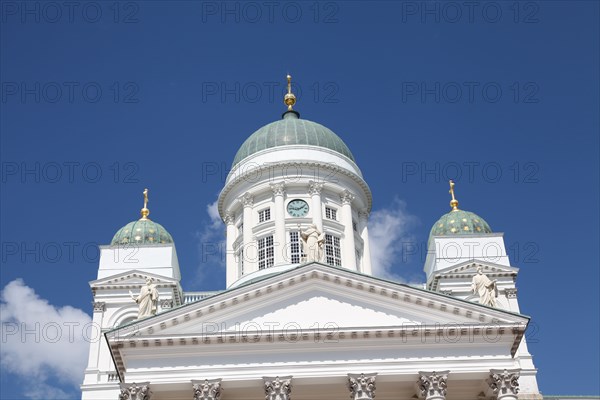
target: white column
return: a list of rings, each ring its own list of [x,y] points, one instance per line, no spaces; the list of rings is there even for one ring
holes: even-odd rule
[[[233,244],[236,238],[236,228],[234,224],[235,220],[233,213],[227,212],[225,214],[224,221],[226,225],[226,286],[228,287],[239,278],[239,273],[235,259],[235,255],[234,251]]]
[[[428,400],[445,400],[447,392],[447,377],[450,371],[431,372],[419,371],[419,377],[417,384],[419,391],[419,397]]]
[[[88,365],[85,371],[84,384],[95,384],[99,383],[99,369],[100,347],[103,344],[101,339],[90,341],[89,352]],[[106,308],[105,302],[94,301],[93,306],[93,319],[92,321],[93,325],[99,329],[104,328],[103,324],[103,319]]]
[[[341,221],[344,226],[344,235],[342,249],[342,266],[351,270],[356,270],[356,263],[355,246],[352,216],[352,209],[351,204],[355,197],[355,196],[345,189],[340,195],[340,199],[342,203],[342,216]]]
[[[275,207],[274,212],[275,226],[274,249],[274,266],[284,264],[288,258],[286,252],[285,219],[284,199],[285,191],[285,182],[279,182],[281,183],[271,184],[271,188],[273,192]]]
[[[371,258],[370,249],[368,229],[368,220],[369,214],[367,209],[364,209],[359,212],[360,232],[363,243],[362,266],[362,273],[370,275],[372,274]]]
[[[490,377],[487,381],[490,389],[494,396],[496,396],[497,400],[518,400],[520,369],[507,370],[507,369],[502,370],[492,369],[490,372]]]
[[[321,192],[323,187],[323,183],[318,183],[313,181],[309,181],[308,192],[311,196],[312,200],[312,218],[313,222],[316,226],[319,232],[323,232],[323,222],[322,211]]]
[[[246,192],[241,198],[240,200],[243,206],[243,242],[244,264],[244,270],[245,274],[251,273],[258,270],[257,253],[257,245],[254,239],[252,230],[253,226],[253,210],[254,198],[250,193]]]

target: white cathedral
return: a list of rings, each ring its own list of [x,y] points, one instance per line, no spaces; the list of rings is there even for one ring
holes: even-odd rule
[[[509,264],[502,233],[493,232],[483,218],[459,208],[451,181],[451,209],[431,228],[425,265],[426,282],[418,288],[372,276],[368,226],[373,196],[351,152],[341,138],[324,126],[299,117],[288,78],[288,93],[283,100],[288,107],[282,118],[260,128],[241,145],[218,200],[218,210],[226,226],[226,289],[215,292],[183,292],[175,243],[166,229],[149,218],[147,190],[140,219],[127,224],[116,233],[109,245],[102,246],[97,279],[90,283],[94,299],[93,323],[102,330],[100,339],[91,343],[82,390],[83,400],[317,400],[325,399],[378,400],[424,400],[541,399],[534,365],[523,336],[530,317],[520,314],[516,285],[519,269]]]

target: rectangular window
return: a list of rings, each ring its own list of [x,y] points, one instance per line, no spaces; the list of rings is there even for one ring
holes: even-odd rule
[[[295,264],[301,263],[306,256],[303,250],[303,244],[301,240],[299,231],[290,231],[290,263]]]
[[[262,210],[258,212],[259,219],[259,223],[261,223],[270,220],[270,208],[267,208]]]
[[[238,225],[238,232],[241,236],[243,233],[243,223],[240,223],[239,227]]]
[[[337,266],[341,266],[341,257],[340,238],[326,233],[325,238],[325,247],[326,263],[330,265]]]
[[[326,207],[325,210],[325,215],[327,219],[336,220],[337,220],[337,210],[333,208],[329,207]]]
[[[258,240],[258,260],[259,270],[271,267],[274,265],[274,256],[273,235],[265,237]]]

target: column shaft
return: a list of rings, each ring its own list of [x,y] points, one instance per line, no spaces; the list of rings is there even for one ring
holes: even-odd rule
[[[257,256],[257,246],[254,239],[252,230],[253,226],[253,197],[247,192],[242,198],[243,208],[243,239],[244,273],[246,274],[254,272],[258,269]]]
[[[271,184],[274,197],[275,208],[274,212],[275,224],[274,253],[274,265],[280,265],[285,263],[288,259],[286,252],[287,246],[286,248],[285,216],[284,201],[285,187],[284,183]]]
[[[313,181],[309,181],[309,194],[311,195],[312,203],[312,221],[316,226],[319,232],[323,232],[322,202],[321,201],[321,192],[323,187],[323,183],[318,183]]]
[[[342,252],[343,250],[342,259],[343,259],[342,266],[351,270],[356,270],[356,253],[353,227],[352,208],[351,203],[354,197],[349,191],[345,190],[340,196],[342,203],[342,222],[344,225],[344,235]]]
[[[234,224],[235,219],[233,213],[226,213],[225,216],[224,221],[226,224],[226,284],[227,288],[235,281],[240,278],[240,272],[237,265],[236,260],[233,244],[236,238],[236,228]]]

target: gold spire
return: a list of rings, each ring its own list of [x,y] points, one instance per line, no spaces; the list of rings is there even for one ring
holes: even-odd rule
[[[284,102],[288,107],[288,111],[292,111],[293,104],[294,106],[296,102],[296,96],[292,93],[291,88],[291,75],[287,74],[287,93],[284,97]]]
[[[144,205],[142,209],[141,210],[141,216],[140,220],[147,220],[149,219],[148,216],[150,214],[150,210],[147,207],[148,201],[149,203],[148,196],[148,190],[147,188],[143,190],[144,201]]]
[[[449,183],[450,184],[450,188],[449,193],[451,194],[452,198],[451,202],[450,200],[450,205],[452,209],[452,211],[457,211],[458,209],[458,205],[459,203],[457,199],[456,201],[454,190],[455,182],[454,184],[453,180],[450,180]]]

